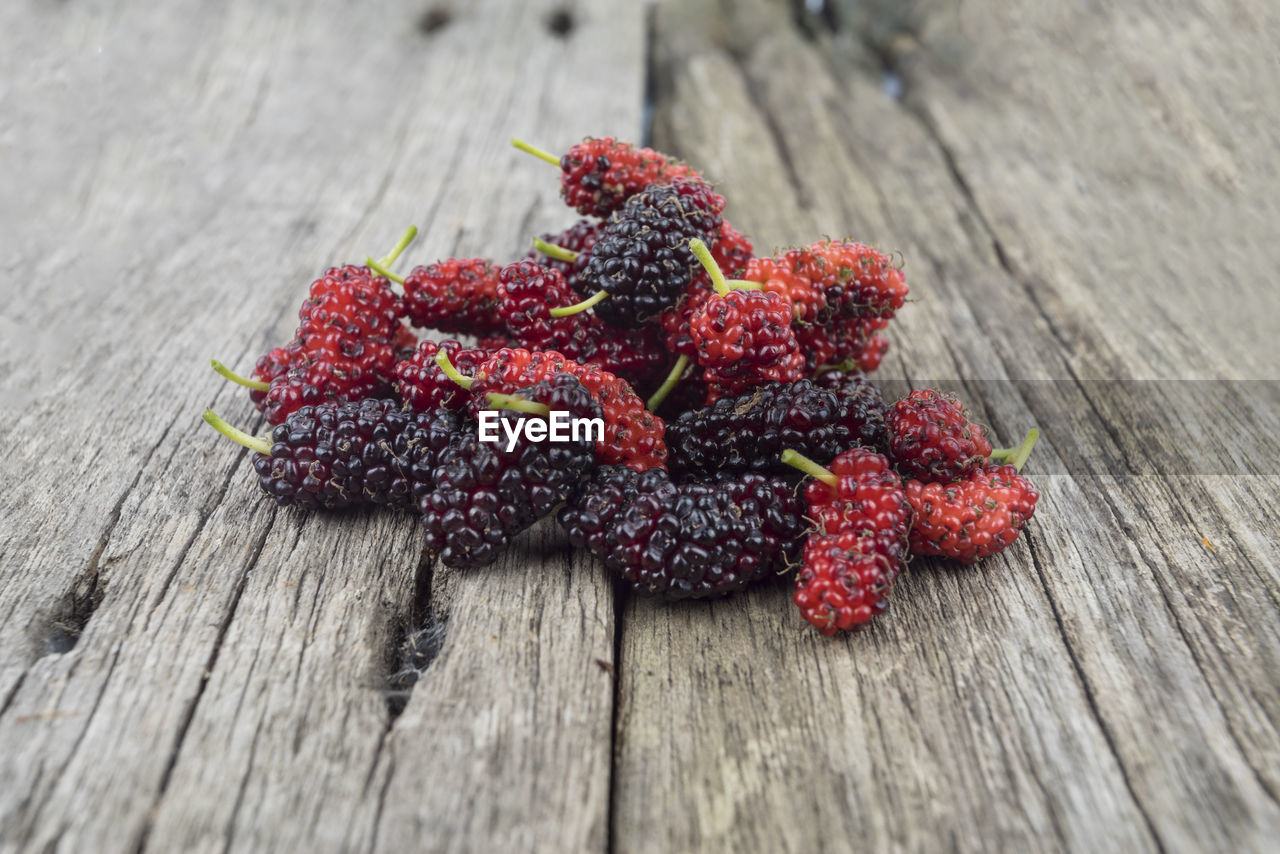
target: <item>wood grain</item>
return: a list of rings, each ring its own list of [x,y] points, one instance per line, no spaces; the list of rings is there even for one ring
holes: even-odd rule
[[[1086,147],[1078,136],[1053,134],[1094,90],[1078,84],[1064,96],[1061,68],[1038,69],[1032,31],[1089,31],[1083,11],[1066,23],[1032,7],[1005,13],[965,4],[966,29],[948,28],[943,9],[910,7],[917,30],[886,29],[879,43],[838,26],[840,11],[796,25],[791,11],[776,3],[735,4],[732,19],[715,3],[661,5],[656,26],[661,70],[654,141],[711,170],[732,202],[729,215],[764,247],[811,240],[815,232],[846,234],[902,252],[917,301],[901,314],[885,377],[913,382],[943,381],[974,402],[1007,442],[1036,422],[1046,433],[1029,470],[1044,496],[1026,541],[975,571],[918,561],[896,592],[891,618],[847,641],[820,642],[784,619],[786,590],[763,591],[692,614],[635,602],[624,617],[615,845],[621,850],[843,850],[847,847],[986,850],[1264,850],[1280,829],[1276,790],[1276,565],[1271,550],[1256,538],[1259,511],[1241,510],[1276,486],[1276,477],[1182,476],[1176,467],[1134,477],[1096,477],[1098,460],[1123,459],[1110,444],[1134,445],[1133,436],[1073,435],[1060,457],[1054,426],[1074,420],[1062,401],[1097,396],[1085,379],[1275,376],[1266,340],[1187,297],[1205,281],[1204,268],[1188,260],[1200,232],[1186,209],[1139,229],[1133,221],[1198,192],[1203,185],[1176,177],[1088,196],[1088,224],[1078,209],[1044,210],[1063,201],[1064,191],[1023,177],[1073,165],[1100,189],[1149,152]],[[1108,90],[1089,106],[1088,123],[1118,122],[1109,138],[1131,132],[1125,93]],[[1198,200],[1221,209],[1268,204],[1260,188],[1241,186],[1237,198]],[[1235,241],[1262,244],[1261,220],[1239,213],[1230,219]],[[906,101],[885,97],[881,75],[891,70],[905,79]],[[921,56],[885,68],[889,44]],[[1106,81],[1123,73],[1095,60],[1087,74]],[[995,79],[1043,89],[1031,95],[995,87]],[[1096,233],[1115,224],[1127,227],[1093,248]],[[1191,169],[1196,155],[1177,149],[1167,156]],[[1275,417],[1265,400],[1243,419]],[[655,710],[656,693],[688,701]],[[1270,296],[1245,285],[1247,307]],[[1249,318],[1274,334],[1274,313]],[[1232,50],[1219,35],[1200,52]],[[1230,261],[1260,273],[1256,256]],[[1180,402],[1172,383],[1161,403]]]
[[[5,416],[3,584],[0,848],[121,850],[468,849],[483,839],[536,849],[602,850],[606,838],[612,682],[594,661],[612,659],[614,607],[610,589],[594,566],[570,570],[555,528],[529,535],[503,566],[446,580],[420,565],[414,520],[370,513],[320,519],[268,507],[254,487],[246,454],[200,424],[205,405],[252,428],[250,404],[207,369],[212,355],[244,368],[271,342],[286,340],[307,282],[326,264],[381,252],[410,221],[424,230],[408,261],[465,253],[510,257],[535,233],[573,220],[555,198],[555,171],[509,148],[512,134],[560,148],[589,132],[640,133],[643,27],[625,3],[569,9],[574,29],[559,35],[547,25],[558,4],[452,6],[445,24],[426,31],[416,11],[398,4],[266,7],[243,2],[225,10],[191,3],[164,7],[5,9],[16,52],[36,55],[5,99],[29,125],[18,144],[38,167],[21,182],[29,209],[3,223],[22,253],[8,266],[45,283],[43,296],[4,307],[14,324],[59,341],[57,362],[34,377],[48,385]],[[397,717],[387,703],[403,635],[442,623],[443,647]],[[604,68],[585,83],[574,69]]]
[[[1274,10],[1259,3],[1171,4],[1145,9],[937,2],[742,2],[621,3],[203,4],[9,4],[1,8],[0,149],[21,168],[1,171],[0,426],[0,850],[366,850],[709,851],[980,850],[1267,851],[1280,836],[1280,569],[1275,556],[1280,408],[1272,224],[1276,219]],[[1044,434],[1028,470],[1043,494],[1035,521],[1015,548],[973,569],[917,559],[895,590],[891,612],[859,636],[824,640],[799,620],[784,581],[719,603],[668,604],[617,592],[596,560],[568,551],[556,526],[540,524],[490,569],[456,573],[422,560],[413,518],[369,512],[322,518],[270,507],[255,487],[248,455],[199,423],[206,405],[251,430],[262,427],[247,399],[207,370],[210,356],[240,367],[290,334],[303,288],[323,266],[379,253],[412,221],[423,230],[406,263],[455,254],[513,258],[529,236],[573,221],[555,196],[554,170],[508,149],[512,134],[556,150],[588,134],[637,138],[652,108],[654,144],[700,166],[731,200],[727,215],[763,249],[846,234],[901,253],[914,298],[891,330],[886,387],[939,383],[961,394],[1006,443],[1037,423]]]

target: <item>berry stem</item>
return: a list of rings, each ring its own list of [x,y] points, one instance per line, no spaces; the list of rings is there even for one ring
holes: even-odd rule
[[[580,253],[545,241],[538,237],[533,237],[533,245],[537,251],[552,258],[572,263],[578,259]]]
[[[710,277],[714,288],[718,294],[722,296],[728,293],[730,289],[723,273],[714,259],[705,243],[696,237],[690,240],[690,248]]]
[[[819,365],[813,374],[815,378],[822,373],[829,370],[838,370],[844,373],[848,373],[856,369],[857,363],[852,358],[848,358],[839,363]]]
[[[835,474],[807,457],[792,449],[785,449],[781,455],[781,461],[798,469],[803,472],[816,478],[834,489],[838,486],[839,480]]]
[[[384,267],[390,267],[399,257],[412,241],[416,238],[418,231],[416,226],[411,224],[399,241],[392,249],[389,253],[379,260],[379,264]]]
[[[210,409],[204,412],[203,417],[216,431],[249,449],[265,456],[270,456],[272,445],[267,438],[250,435],[226,422]]]
[[[560,166],[560,158],[542,149],[536,147],[518,138],[512,138],[511,143],[514,147],[556,166]]]
[[[489,408],[519,411],[546,417],[552,411],[548,405],[526,399],[513,394],[495,393],[488,393],[486,397]]]
[[[608,292],[602,290],[583,301],[573,305],[554,308],[550,309],[549,315],[553,317],[561,317],[573,315],[587,310],[605,299],[609,296]]]
[[[366,257],[366,264],[369,268],[381,276],[401,285],[404,285],[404,278],[396,274],[388,269],[386,264],[371,257]]]
[[[690,361],[689,356],[681,354],[676,361],[664,381],[648,400],[645,405],[651,412],[656,410],[680,381]]]
[[[1028,432],[1022,442],[1017,446],[1010,448],[1002,448],[993,450],[990,456],[991,460],[1014,465],[1016,471],[1020,471],[1027,460],[1038,439],[1039,433],[1038,428],[1033,427]]]
[[[268,383],[244,377],[232,371],[219,361],[214,359],[211,364],[214,371],[225,378],[239,385],[258,391],[268,391],[270,387]]]
[[[691,249],[709,275],[712,280],[713,287],[719,295],[724,296],[734,289],[751,289],[758,290],[763,289],[763,284],[739,279],[730,280],[726,279],[705,243],[696,237],[690,240]]]
[[[447,377],[465,390],[469,390],[474,383],[474,379],[461,374],[453,364],[444,350],[439,350],[435,356],[435,361]]]

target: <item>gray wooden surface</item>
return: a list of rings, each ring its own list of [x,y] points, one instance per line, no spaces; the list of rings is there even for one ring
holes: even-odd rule
[[[788,4],[763,2],[350,4],[55,4],[21,0],[0,9],[8,49],[0,54],[0,282],[0,851],[298,850],[795,851],[891,850],[1270,851],[1280,839],[1280,611],[1276,383],[1277,369],[1277,10],[1263,2],[1119,9],[1093,4],[954,2]],[[248,428],[261,425],[249,402],[207,370],[211,355],[239,366],[290,334],[304,287],[320,267],[381,252],[410,221],[423,228],[409,263],[457,253],[512,258],[530,234],[569,223],[550,170],[506,147],[513,134],[559,150],[585,135],[641,136],[649,94],[653,144],[687,158],[721,183],[732,220],[764,249],[845,233],[901,252],[915,299],[892,328],[886,383],[943,382],[965,396],[1006,442],[1037,423],[1045,434],[1027,471],[1043,492],[1036,520],[1016,547],[975,569],[915,561],[886,617],[857,637],[825,639],[806,629],[781,586],[710,604],[673,605],[623,595],[550,524],[536,528],[493,568],[457,573],[420,560],[414,519],[369,512],[320,519],[273,508],[255,491],[248,453],[215,436],[198,418],[207,405]]]

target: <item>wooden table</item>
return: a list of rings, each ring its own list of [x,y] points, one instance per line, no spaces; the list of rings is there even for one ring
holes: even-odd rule
[[[307,850],[794,851],[892,850],[1273,851],[1280,836],[1280,587],[1277,583],[1277,393],[1277,380],[1278,14],[1275,3],[1172,3],[1132,10],[1095,3],[831,3],[811,14],[798,2],[361,3],[18,3],[1,8],[0,140],[4,271],[0,558],[0,850],[27,851]],[[200,422],[206,406],[247,427],[261,426],[246,396],[208,371],[210,356],[240,367],[290,335],[305,285],[322,266],[381,253],[410,221],[423,228],[410,263],[456,254],[514,258],[532,234],[573,221],[555,196],[555,171],[508,148],[513,134],[558,150],[589,134],[641,138],[652,108],[652,141],[719,179],[732,218],[762,249],[845,234],[901,252],[916,301],[901,312],[881,375],[890,387],[939,381],[963,395],[1007,444],[1034,422],[1045,434],[1027,471],[1043,492],[1035,521],[1015,548],[974,569],[915,561],[886,617],[860,635],[826,640],[804,626],[781,585],[710,604],[671,604],[621,594],[589,555],[568,552],[555,525],[538,526],[492,568],[456,573],[421,559],[415,520],[382,512],[320,517],[274,508],[256,490],[249,455]],[[1202,394],[1227,396],[1220,416],[1185,416]],[[1198,468],[1182,450],[1230,446]]]

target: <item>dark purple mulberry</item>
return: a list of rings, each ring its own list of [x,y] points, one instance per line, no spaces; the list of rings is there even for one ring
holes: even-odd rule
[[[598,468],[559,514],[573,546],[584,547],[603,559],[609,569],[639,591],[678,599],[722,597],[784,570],[805,529],[802,504],[788,478],[746,474],[715,482],[675,483],[665,471],[654,469],[641,473],[618,465]]]
[[[279,504],[309,508],[337,509],[364,503],[412,508],[427,484],[437,455],[459,423],[461,416],[441,410],[414,415],[392,399],[366,399],[358,403],[328,404],[301,407],[272,430],[270,454],[255,456],[254,463],[261,489]]]
[[[444,564],[455,567],[486,565],[516,535],[562,504],[595,462],[594,443],[588,434],[569,442],[530,441],[523,432],[523,423],[545,415],[504,408],[498,412],[499,420],[519,425],[521,432],[513,445],[509,445],[505,428],[499,423],[498,442],[481,441],[477,422],[469,422],[455,432],[439,456],[432,474],[433,486],[419,500],[427,549],[437,554]],[[584,417],[600,417],[600,408],[586,389],[572,375],[561,375],[515,393],[518,397],[553,410],[563,410]]]
[[[781,451],[792,448],[821,463],[827,463],[842,451],[875,438],[884,428],[883,407],[869,406],[866,396],[850,397],[817,386],[807,379],[791,383],[765,382],[743,395],[718,399],[714,404],[687,412],[667,424],[668,466],[674,474],[710,475],[751,471],[762,473],[787,471],[789,467],[780,462]]]
[[[596,315],[617,327],[638,328],[675,303],[689,286],[694,273],[701,268],[688,245],[694,237],[711,244],[721,228],[724,199],[702,182],[679,180],[667,185],[652,185],[629,199],[601,230],[581,279],[583,288],[590,293],[605,291],[611,296],[596,306]]]

